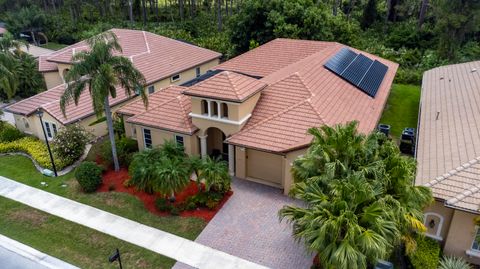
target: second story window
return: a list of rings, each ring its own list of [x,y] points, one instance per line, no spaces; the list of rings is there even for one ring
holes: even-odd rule
[[[211,102],[212,110],[212,116],[218,117],[219,113],[219,107],[217,102],[213,101]]]
[[[196,67],[195,72],[196,72],[196,76],[197,78],[201,76],[201,71],[200,67]]]
[[[175,74],[177,75],[173,75],[171,78],[171,82],[175,82],[180,80],[180,74]]]
[[[152,141],[151,130],[149,129],[143,129],[144,142],[145,148],[152,148]]]
[[[208,101],[204,100],[201,100],[201,111],[202,115],[208,115],[209,113],[209,105]]]
[[[151,94],[155,92],[155,88],[154,85],[150,85],[149,87],[148,85],[148,93]]]
[[[228,105],[226,103],[222,103],[221,106],[221,114],[222,118],[228,118]]]

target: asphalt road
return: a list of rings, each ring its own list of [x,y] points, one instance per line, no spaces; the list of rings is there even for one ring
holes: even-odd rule
[[[6,249],[1,246],[0,247],[0,268],[3,269],[48,269],[48,268],[20,255],[16,253]]]

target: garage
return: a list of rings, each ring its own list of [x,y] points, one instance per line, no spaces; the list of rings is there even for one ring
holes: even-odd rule
[[[265,183],[279,187],[283,187],[283,156],[251,149],[246,149],[246,155],[247,163],[246,168],[247,178],[260,181],[264,181]]]

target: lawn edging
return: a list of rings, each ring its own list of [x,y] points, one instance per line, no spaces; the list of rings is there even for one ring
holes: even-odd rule
[[[84,161],[88,154],[92,146],[91,144],[87,144],[84,152],[80,158],[72,164],[66,167],[59,171],[57,171],[58,176],[62,176],[70,172],[77,167],[80,163]],[[5,156],[18,155],[26,157],[30,159],[34,165],[34,166],[38,172],[42,173],[42,172],[45,168],[40,165],[32,156],[24,152],[10,152],[6,153],[0,153],[0,156]]]

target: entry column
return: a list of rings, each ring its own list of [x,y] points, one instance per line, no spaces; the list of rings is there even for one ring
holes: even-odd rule
[[[234,166],[235,168],[234,162],[235,160],[234,145],[229,144],[228,147],[228,157],[229,173],[232,177],[233,176],[235,175]]]
[[[201,156],[203,158],[207,156],[207,135],[203,135],[205,136],[197,136],[200,138],[200,142]]]

